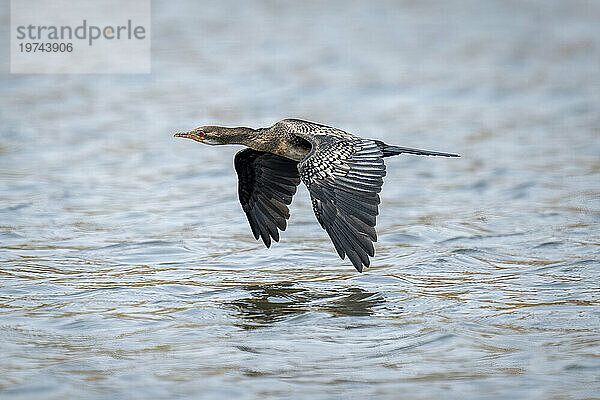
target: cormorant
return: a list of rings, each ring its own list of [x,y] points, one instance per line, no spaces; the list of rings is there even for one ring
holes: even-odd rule
[[[279,230],[285,231],[289,215],[289,205],[301,180],[307,186],[316,218],[329,235],[338,254],[343,260],[346,255],[359,272],[370,265],[369,256],[374,256],[374,243],[377,239],[375,227],[380,199],[378,194],[381,190],[386,170],[383,158],[403,153],[434,156],[457,157],[459,155],[389,145],[379,140],[361,138],[336,128],[297,119],[284,119],[267,128],[254,129],[245,127],[230,128],[217,126],[203,126],[185,133],[176,133],[174,136],[187,138],[211,145],[238,144],[249,147],[235,154],[234,166],[238,176],[238,190],[239,200],[246,215],[255,238],[261,238],[267,248],[271,246],[271,239],[279,241]]]

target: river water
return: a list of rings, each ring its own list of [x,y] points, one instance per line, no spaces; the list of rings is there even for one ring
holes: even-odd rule
[[[152,75],[1,75],[0,111],[0,397],[8,399],[119,398],[195,399],[336,398],[436,399],[440,398],[557,399],[600,398],[600,3],[596,1],[437,1],[187,2],[153,2]],[[383,190],[375,257],[369,270],[359,275],[347,260],[340,260],[312,214],[307,190],[301,186],[292,206],[290,224],[280,243],[267,250],[253,238],[237,199],[233,157],[239,147],[210,147],[172,137],[172,133],[207,124],[266,126],[286,117],[306,118],[394,144],[462,154],[460,159],[403,156],[387,159],[388,174]],[[6,6],[0,16],[4,27],[10,22]]]

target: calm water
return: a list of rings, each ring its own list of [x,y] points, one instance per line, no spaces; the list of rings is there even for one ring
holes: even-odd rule
[[[118,398],[398,398],[421,399],[456,398],[600,398],[600,3],[596,1],[467,1],[293,2],[154,3],[152,75],[2,75],[0,86],[0,397],[9,399]],[[399,157],[389,160],[378,227],[380,237],[372,268],[361,275],[338,257],[314,217],[304,187],[293,201],[291,222],[280,243],[268,250],[254,240],[237,200],[232,147],[208,147],[171,137],[173,132],[205,124],[266,126],[287,116],[314,120],[395,144],[461,153],[462,159]],[[8,24],[8,8],[2,8],[2,27]]]

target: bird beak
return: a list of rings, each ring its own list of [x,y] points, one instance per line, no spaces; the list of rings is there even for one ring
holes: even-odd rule
[[[191,139],[196,140],[198,140],[198,137],[191,132],[180,132],[174,134],[174,137],[179,137]]]

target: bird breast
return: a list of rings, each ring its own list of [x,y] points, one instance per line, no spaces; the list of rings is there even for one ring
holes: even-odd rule
[[[276,154],[296,161],[300,161],[304,159],[310,150],[300,146],[294,145],[285,144],[281,144],[277,149]]]

